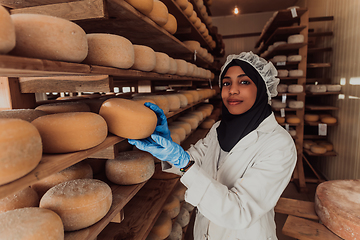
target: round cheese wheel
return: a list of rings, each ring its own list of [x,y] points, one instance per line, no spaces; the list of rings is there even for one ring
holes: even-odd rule
[[[309,140],[304,140],[303,143],[303,145],[305,149],[309,149],[309,151],[312,145],[316,145],[317,144],[313,141]]]
[[[285,55],[277,55],[276,57],[275,55],[272,59],[272,62],[276,63],[279,62],[286,62],[287,58],[287,56]]]
[[[166,114],[170,111],[169,102],[167,98],[165,96],[161,95],[151,95],[150,98],[154,100],[158,106],[162,109],[165,114]]]
[[[271,106],[274,108],[284,108],[286,107],[286,103],[284,103],[281,101],[276,99],[272,99],[271,102]]]
[[[198,102],[200,100],[200,96],[198,91],[196,90],[189,90],[184,92],[189,93],[193,95],[194,102]]]
[[[199,32],[203,34],[204,32],[205,34],[206,29],[206,25],[203,23],[201,23],[199,30]]]
[[[289,72],[289,76],[292,77],[302,77],[303,75],[303,70],[299,69],[301,70],[298,69],[296,70],[290,70]]]
[[[174,189],[172,193],[172,195],[178,198],[180,202],[183,202],[185,199],[185,193],[187,189],[181,182],[179,182]]]
[[[286,122],[292,124],[298,124],[302,121],[301,120],[299,117],[295,116],[287,116],[286,118]]]
[[[288,86],[288,92],[291,93],[299,93],[303,92],[304,88],[303,89],[303,85],[296,84],[292,84]]]
[[[156,58],[156,64],[154,69],[152,70],[155,72],[163,74],[168,73],[170,69],[170,57],[165,53],[159,52],[155,52]]]
[[[360,239],[360,219],[359,221],[360,211],[359,207],[360,199],[360,182],[357,178],[356,180],[335,180],[323,182],[316,187],[315,200],[315,210],[321,221],[324,225],[334,233],[343,239]]]
[[[282,45],[287,44],[287,42],[285,41],[277,41],[276,43],[275,41],[273,45],[274,47],[275,48]]]
[[[157,24],[160,26],[164,26],[168,21],[168,18],[169,14],[168,9],[164,3],[158,0],[154,0],[153,7],[152,11],[147,15],[147,16]]]
[[[179,199],[174,196],[170,195],[166,201],[163,207],[162,211],[168,215],[171,219],[175,218],[179,214],[180,210],[180,203]]]
[[[10,53],[13,55],[36,58],[74,62],[82,62],[88,54],[88,45],[85,32],[80,26],[68,20],[52,16],[37,14],[26,14],[12,14],[11,17],[15,27],[16,37],[16,44],[14,49]]]
[[[54,212],[50,210],[36,207],[30,207],[28,208],[22,208],[13,210],[0,214],[0,230],[2,239],[16,239],[39,240],[47,239],[56,240],[64,240],[64,230],[62,221],[60,217]]]
[[[326,85],[319,84],[317,85],[307,85],[307,89],[311,92],[316,93],[322,92],[326,92],[327,88],[326,89]]]
[[[329,142],[322,141],[317,143],[318,145],[326,148],[327,152],[329,152],[333,150],[333,144]]]
[[[183,108],[187,106],[188,104],[188,100],[184,94],[173,94],[176,96],[180,99],[180,107]]]
[[[4,198],[0,199],[0,213],[16,209],[28,207],[38,207],[39,205],[39,197],[37,193],[32,188],[28,187],[24,188],[26,189],[21,190],[14,194],[8,196]]]
[[[113,98],[105,101],[102,105],[99,113],[105,120],[108,126],[110,132],[121,137],[135,139],[140,139],[145,138],[149,136],[154,132],[157,122],[157,117],[155,113],[151,110],[145,106],[140,103],[130,100],[118,98]]]
[[[186,135],[189,135],[191,132],[191,125],[187,122],[176,121],[169,123],[169,127],[172,126],[177,126],[182,127],[185,131]]]
[[[171,133],[175,133],[179,136],[180,140],[181,141],[185,140],[186,136],[186,131],[183,127],[174,125],[169,125],[168,127]]]
[[[184,227],[188,225],[190,220],[190,215],[188,211],[186,209],[182,208],[181,208],[180,212],[177,217],[175,221],[179,223],[181,227]]]
[[[134,51],[134,63],[132,66],[133,69],[144,71],[151,71],[155,68],[156,64],[156,56],[155,51],[151,48],[147,46],[141,45],[133,45]]]
[[[143,103],[150,102],[154,104],[156,104],[156,103],[153,99],[144,97],[142,98],[134,98],[132,99],[133,101],[141,103],[143,105],[145,104]]]
[[[209,129],[214,125],[215,121],[214,119],[207,119],[201,123],[200,128],[205,129]]]
[[[197,116],[199,119],[199,121],[202,121],[204,117],[202,112],[197,110],[191,112],[188,114],[193,114]]]
[[[285,123],[285,117],[280,117],[282,116],[275,115],[275,118],[278,123],[281,124]]]
[[[194,64],[187,62],[188,65],[187,72],[186,76],[192,76],[193,72],[195,71],[195,67]]]
[[[112,182],[116,184],[123,185],[129,185],[141,183],[147,181],[153,175],[155,170],[154,159],[151,154],[141,151],[126,151],[121,153],[114,159],[110,159],[106,161],[105,170],[107,178]]]
[[[285,69],[283,70],[282,68],[281,70],[277,70],[278,74],[277,76],[280,77],[288,77],[289,71]]]
[[[151,12],[153,8],[154,2],[153,0],[124,0],[127,2],[131,5],[136,9],[145,15],[147,15]]]
[[[284,84],[279,84],[277,87],[278,94],[279,93],[286,93],[288,90],[288,85]]]
[[[62,113],[47,115],[35,119],[32,123],[38,130],[41,136],[43,147],[43,151],[46,153],[63,153],[79,151],[91,148],[96,146],[103,142],[107,136],[108,130],[106,122],[100,115],[89,112],[75,112],[71,113]]]
[[[170,235],[172,227],[172,223],[171,219],[165,212],[161,212],[160,216],[159,216],[150,232],[158,236],[162,239],[164,239],[168,237]]]
[[[305,114],[304,117],[305,121],[311,122],[315,122],[319,121],[319,115],[317,114]]]
[[[93,178],[93,173],[92,169],[90,165],[82,161],[63,170],[57,173],[51,175],[31,185],[31,188],[35,190],[40,197],[41,197],[51,188],[58,184],[71,180],[87,178]]]
[[[185,92],[181,92],[181,94],[187,98],[188,104],[190,104],[194,103],[194,99],[193,94],[192,94]]]
[[[112,192],[110,187],[106,183],[96,179],[77,179],[61,183],[53,187],[47,191],[40,201],[40,207],[51,210],[59,215],[63,223],[65,231],[72,231],[88,227],[99,221],[101,219],[106,215],[110,208],[112,203]]]
[[[41,116],[47,115],[47,113],[43,111],[39,110],[31,109],[13,109],[9,110],[6,110],[0,111],[0,118],[16,118],[24,120],[30,122],[37,118]]]
[[[191,17],[193,10],[194,12],[193,5],[189,2],[186,8],[186,9],[183,10],[184,14],[188,17]]]
[[[177,119],[177,120],[187,122],[191,125],[191,129],[194,130],[198,127],[199,123],[199,120],[197,116],[182,116]]]
[[[186,9],[189,3],[189,1],[187,0],[175,0],[175,1],[179,6],[182,10]]]
[[[171,132],[170,136],[173,142],[174,142],[180,145],[181,144],[181,140],[179,135],[177,133],[173,132]]]
[[[206,117],[210,116],[212,112],[214,107],[213,106],[212,104],[206,104],[204,105],[203,105],[196,110],[198,110],[203,111],[204,109],[205,115]]]
[[[289,131],[288,131],[291,136],[293,137],[297,135],[296,130],[294,129],[289,129]]]
[[[194,24],[194,25],[197,29],[201,27],[201,23],[202,23],[200,18],[198,16]]]
[[[187,202],[184,202],[182,206],[182,208],[186,209],[187,211],[192,212],[194,208],[194,206]]]
[[[34,109],[42,111],[48,114],[60,113],[73,112],[90,112],[90,108],[86,103],[82,102],[60,102],[56,103],[44,104],[37,107]]]
[[[340,92],[341,90],[341,85],[326,85],[326,90],[329,92]]]
[[[195,23],[197,19],[197,14],[194,10],[192,14],[189,18],[189,20],[193,23]]]
[[[304,41],[304,35],[300,34],[295,34],[297,35],[292,35],[288,37],[287,43],[291,44],[294,43],[303,43]]]
[[[292,100],[288,101],[288,105],[290,109],[291,108],[299,109],[304,107],[304,103],[303,101],[299,101]]]
[[[83,63],[98,65],[127,69],[131,67],[134,63],[134,48],[131,42],[127,39],[121,36],[116,35],[112,34],[97,33],[87,34],[88,45],[89,47],[88,54]]]
[[[175,59],[175,60],[177,64],[177,70],[176,75],[185,76],[187,74],[188,70],[188,65],[186,61],[181,59]]]
[[[166,239],[169,240],[182,240],[183,234],[183,230],[180,224],[176,222],[174,222],[172,226],[172,229],[170,234],[168,238]]]
[[[302,60],[302,56],[300,55],[290,55],[287,57],[287,61],[290,62],[300,62]]]
[[[175,111],[179,109],[180,109],[180,98],[178,96],[171,94],[165,94],[167,95],[162,95],[167,98],[169,105],[169,111]]]
[[[0,20],[1,24],[0,29],[0,54],[5,54],[9,52],[14,48],[16,43],[15,32],[15,28],[9,13],[5,8],[0,5]]]
[[[327,152],[326,148],[322,146],[315,144],[310,147],[310,151],[316,154],[323,154]]]
[[[176,74],[177,70],[177,62],[175,61],[176,60],[170,57],[170,68],[168,72],[168,74]]]
[[[41,160],[42,154],[42,143],[40,135],[37,129],[29,122],[19,119],[0,119],[0,169],[0,185],[13,181],[25,175],[35,168]]]
[[[164,27],[163,28],[171,34],[175,34],[177,30],[177,21],[174,15],[170,14],[168,16],[168,20],[166,24],[162,26]]]
[[[333,117],[322,117],[321,120],[321,122],[328,124],[335,124],[337,121],[337,119]]]

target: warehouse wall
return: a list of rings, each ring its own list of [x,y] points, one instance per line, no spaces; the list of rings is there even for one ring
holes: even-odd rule
[[[360,96],[360,30],[359,26],[360,20],[360,0],[301,0],[298,5],[305,6],[309,9],[309,13],[310,17],[323,16],[334,16],[334,21],[325,24],[325,28],[332,29],[334,33],[333,37],[324,38],[324,44],[333,46],[333,51],[330,56],[332,67],[327,73],[334,84],[342,83],[342,96],[330,98],[329,103],[339,107],[340,111],[333,111],[334,115],[338,118],[339,125],[335,127],[329,127],[329,140],[333,142],[335,150],[339,153],[337,157],[330,157],[318,159],[313,162],[316,166],[329,180],[340,179],[353,179],[360,178]]]

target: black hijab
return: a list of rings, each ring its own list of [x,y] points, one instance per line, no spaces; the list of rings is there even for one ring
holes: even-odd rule
[[[244,137],[252,131],[256,129],[264,119],[268,117],[272,112],[271,107],[268,103],[268,98],[267,91],[265,83],[263,79],[255,68],[250,64],[244,61],[238,59],[234,59],[226,66],[220,77],[221,85],[221,92],[222,90],[222,81],[226,73],[230,67],[235,66],[240,66],[246,75],[254,82],[257,87],[257,94],[255,102],[253,106],[246,112],[238,115],[234,115],[230,113],[223,103],[222,110],[222,119],[220,124],[217,128],[218,139],[220,146],[224,151],[228,152]]]

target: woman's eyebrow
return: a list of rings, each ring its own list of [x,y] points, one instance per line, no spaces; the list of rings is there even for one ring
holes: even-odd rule
[[[248,75],[245,74],[241,74],[237,76],[238,78],[243,77]]]

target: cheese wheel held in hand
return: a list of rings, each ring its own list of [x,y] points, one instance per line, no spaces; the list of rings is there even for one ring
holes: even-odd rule
[[[1,24],[0,29],[0,54],[5,54],[12,50],[15,46],[16,42],[15,35],[15,28],[9,13],[5,8],[0,5],[0,20]]]
[[[157,122],[157,117],[155,113],[151,110],[145,106],[140,103],[131,100],[116,98],[105,100],[101,107],[99,114],[105,119],[108,126],[110,132],[121,137],[133,139],[141,139],[145,138],[149,136],[154,132]]]

